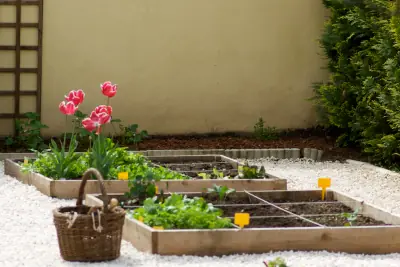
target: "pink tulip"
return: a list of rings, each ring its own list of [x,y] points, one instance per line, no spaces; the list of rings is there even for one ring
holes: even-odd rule
[[[104,105],[100,105],[96,107],[94,111],[94,112],[99,113],[105,112],[106,113],[110,115],[111,117],[112,113],[112,108],[113,107]]]
[[[96,107],[94,111],[92,111],[89,117],[82,120],[82,124],[85,129],[91,132],[96,129],[97,129],[97,134],[99,134],[100,133],[101,125],[105,124],[111,121],[111,114],[112,110],[111,106],[108,106],[102,105],[97,107]]]
[[[91,132],[99,127],[100,127],[100,123],[97,121],[93,120],[90,118],[86,118],[82,120],[82,124],[85,129],[90,132]]]
[[[75,106],[74,102],[70,101],[69,102],[63,101],[62,101],[59,106],[59,109],[63,114],[68,115],[73,115],[77,111],[78,107]]]
[[[70,91],[68,95],[66,97],[65,95],[65,100],[68,101],[72,101],[75,105],[76,106],[80,105],[83,101],[85,97],[85,94],[82,89],[78,89],[80,90],[74,90]]]
[[[110,98],[114,96],[117,92],[117,86],[115,83],[114,85],[109,81],[107,81],[100,85],[103,95],[104,95]]]

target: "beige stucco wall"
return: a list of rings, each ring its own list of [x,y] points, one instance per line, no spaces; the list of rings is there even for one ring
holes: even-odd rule
[[[183,133],[198,132],[251,131],[258,117],[262,116],[269,126],[284,128],[309,127],[315,123],[315,116],[311,103],[307,100],[312,94],[311,83],[327,78],[317,41],[327,14],[319,0],[118,0],[46,0],[44,9],[42,114],[44,123],[51,127],[43,133],[54,134],[64,129],[63,117],[58,111],[58,104],[70,89],[82,88],[86,92],[87,98],[81,110],[88,113],[98,104],[106,103],[99,90],[100,82],[111,80],[119,85],[119,92],[111,103],[114,109],[114,117],[120,118],[126,123],[137,123],[151,133]]]

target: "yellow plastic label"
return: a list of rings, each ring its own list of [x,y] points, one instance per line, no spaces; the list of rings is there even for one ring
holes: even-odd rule
[[[242,228],[246,225],[249,225],[250,220],[250,216],[249,213],[235,213],[234,219],[234,223],[240,227]]]
[[[154,226],[153,229],[158,230],[163,230],[165,229],[161,226]]]
[[[155,186],[155,193],[158,194],[159,194],[159,191],[158,186]]]
[[[318,187],[322,188],[321,199],[324,200],[325,198],[326,192],[326,188],[327,188],[331,186],[331,179],[329,178],[319,178],[318,181]]]
[[[122,172],[118,173],[118,180],[127,180],[128,178],[128,172]]]
[[[323,188],[327,188],[331,186],[331,179],[329,178],[319,178],[318,181],[318,187]]]
[[[25,156],[24,161],[24,163],[22,164],[27,165],[29,162],[28,158],[26,158]]]
[[[143,220],[145,219],[141,216],[137,219],[141,222],[145,221]]]

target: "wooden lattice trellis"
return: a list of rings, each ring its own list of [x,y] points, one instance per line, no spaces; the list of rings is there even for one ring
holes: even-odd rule
[[[3,28],[10,28],[15,29],[15,45],[0,45],[0,51],[15,51],[15,68],[8,68],[0,67],[0,73],[9,73],[14,74],[14,88],[10,88],[6,91],[0,91],[0,97],[7,96],[12,96],[14,99],[14,112],[10,113],[0,113],[0,119],[13,119],[14,123],[16,119],[23,117],[21,110],[21,96],[36,96],[36,106],[35,110],[40,116],[41,112],[42,62],[42,41],[43,19],[43,0],[0,0],[0,9],[4,6],[15,6],[16,18],[15,22],[0,22],[0,30]],[[21,31],[25,28],[32,28],[37,29],[37,45],[28,46],[26,45],[21,45]],[[37,64],[36,68],[21,68],[21,51],[36,51],[37,57]],[[23,6],[37,6],[38,13],[37,22],[23,23],[21,19],[22,10]],[[35,90],[21,90],[21,74],[30,73],[36,75],[36,86]]]

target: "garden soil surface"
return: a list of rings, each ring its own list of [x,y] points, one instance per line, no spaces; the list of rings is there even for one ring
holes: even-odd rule
[[[335,145],[335,138],[325,133],[318,130],[308,129],[303,130],[297,130],[282,134],[278,140],[259,140],[249,137],[236,134],[218,134],[196,135],[181,135],[159,136],[151,136],[139,144],[139,150],[163,150],[186,149],[226,149],[279,148],[315,148],[323,150],[324,154],[322,160],[332,160],[359,159],[363,159],[357,149],[347,148],[340,148]],[[4,141],[0,142],[0,152],[31,152],[20,148],[12,148],[5,146]],[[79,151],[85,151],[88,145],[82,142]],[[129,149],[136,150],[137,148],[129,145]]]

